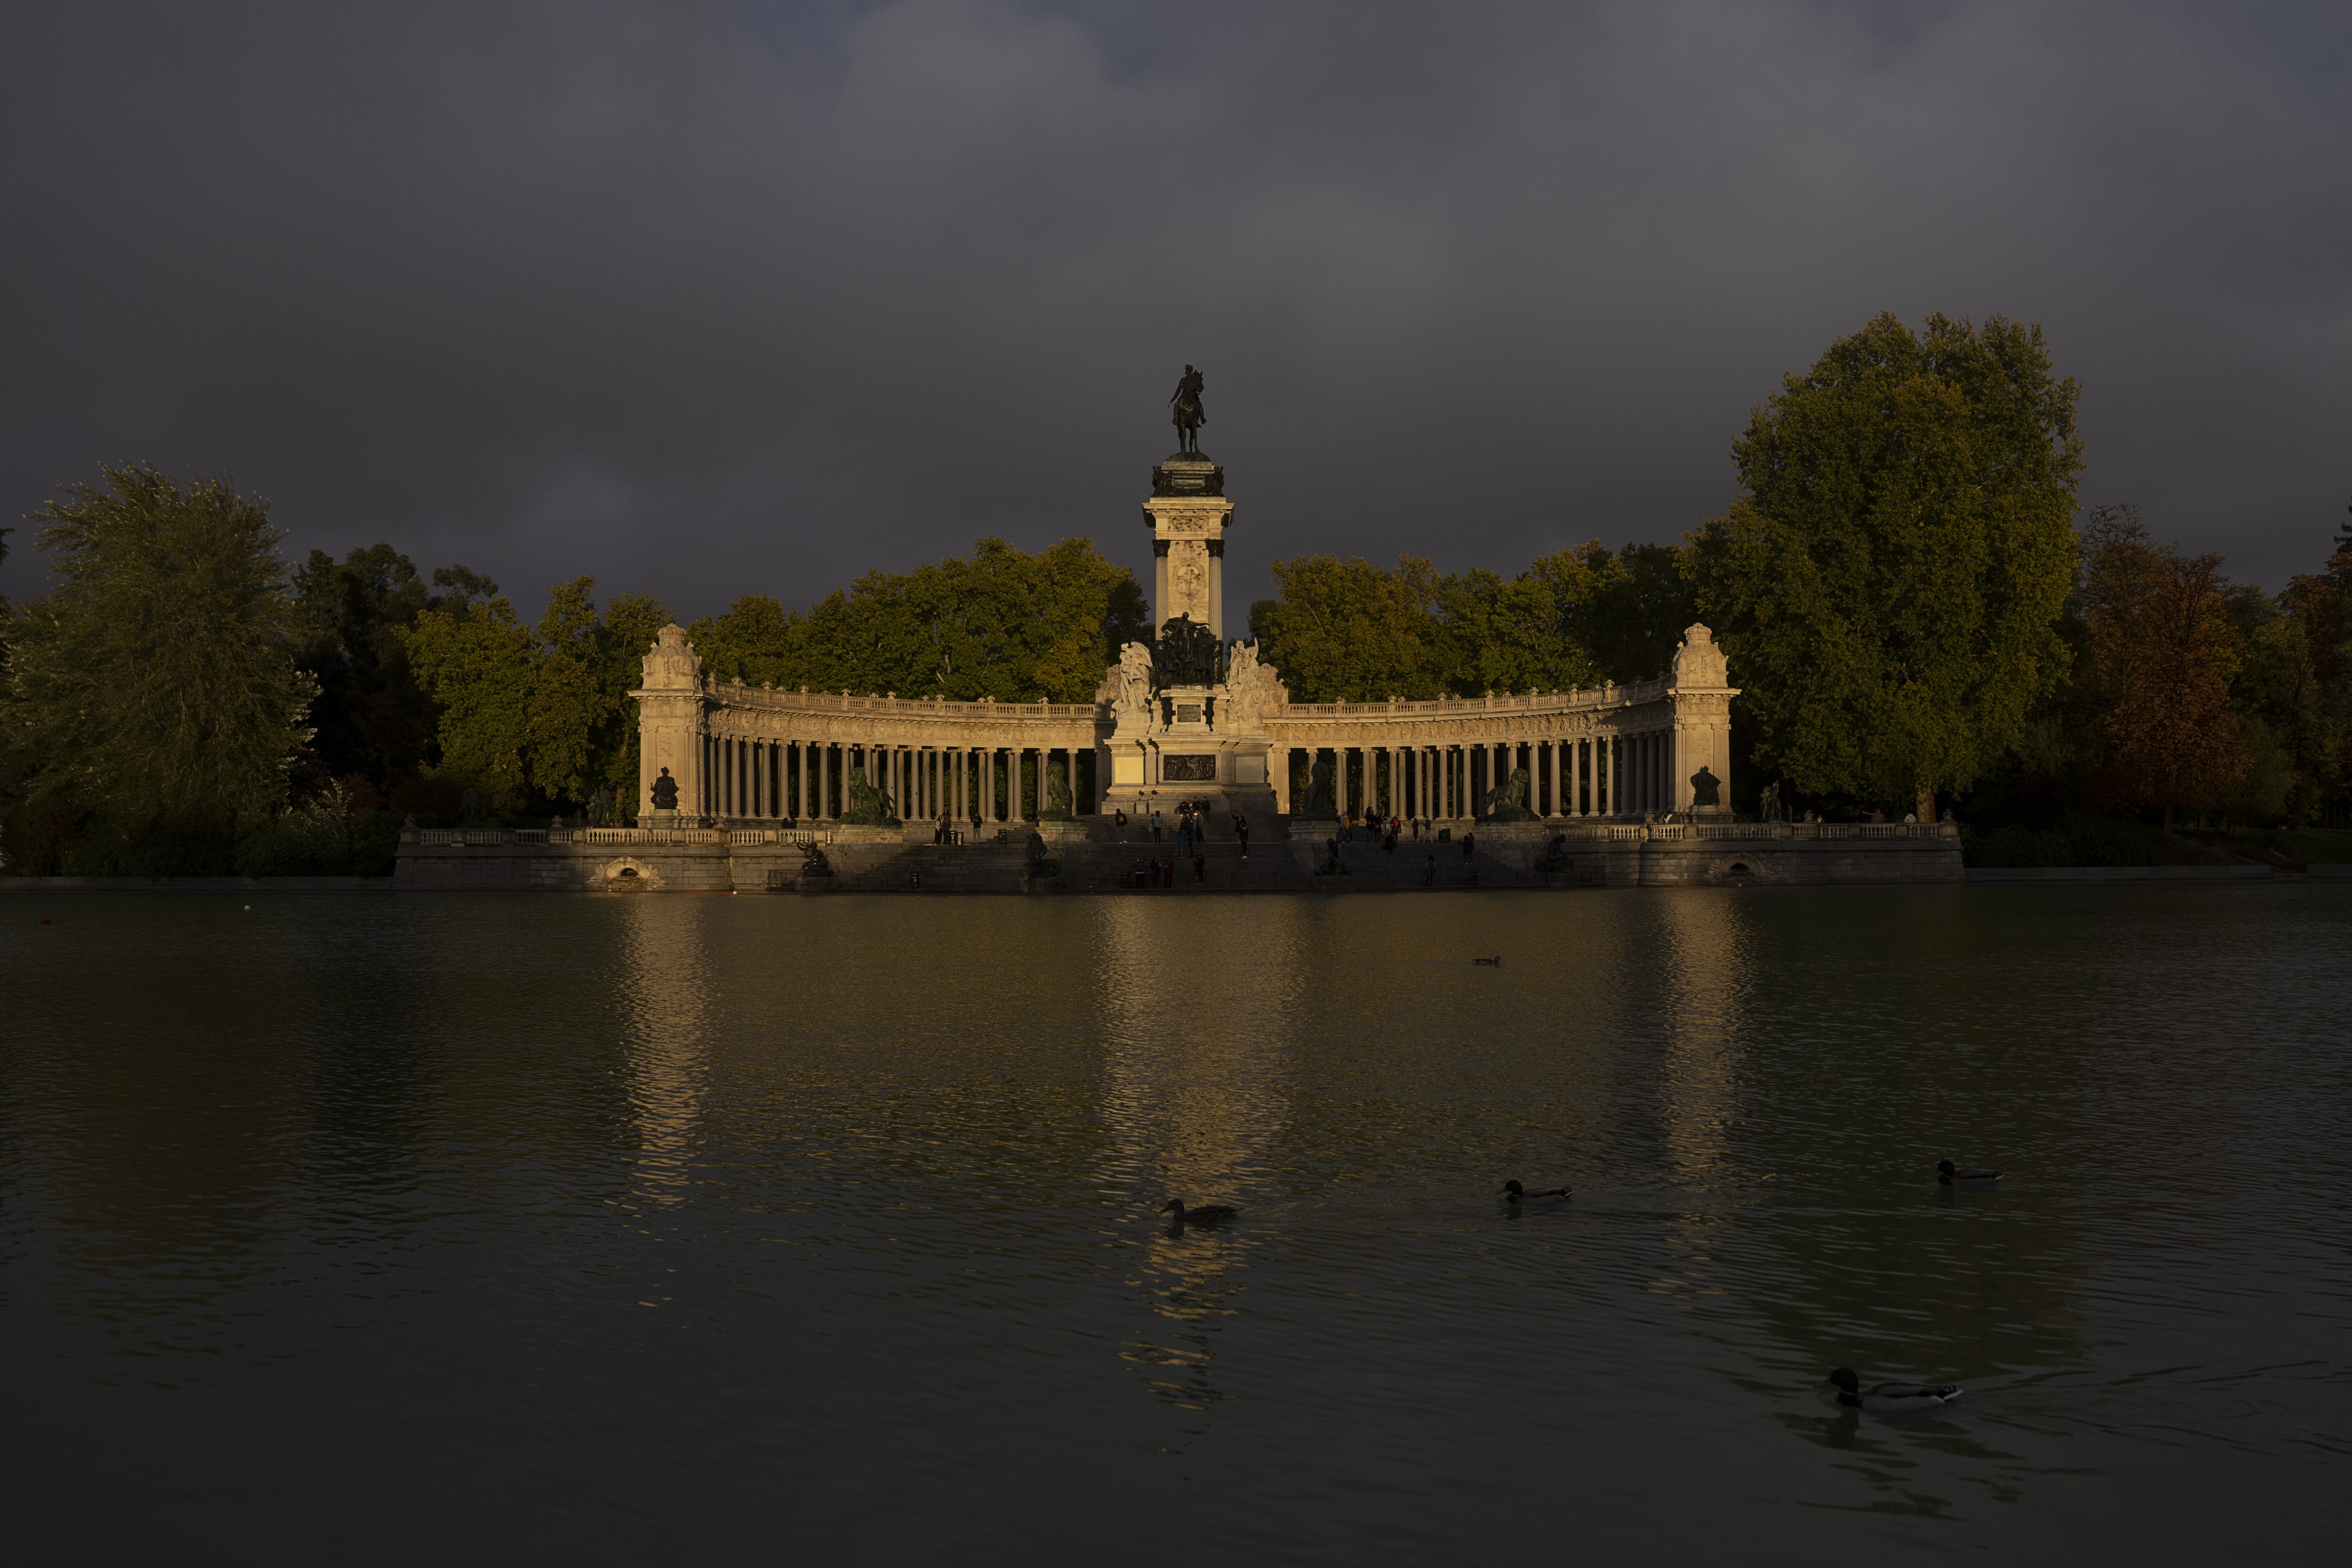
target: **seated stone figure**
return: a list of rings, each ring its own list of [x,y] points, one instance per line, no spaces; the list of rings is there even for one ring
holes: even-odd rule
[[[1694,807],[1699,809],[1714,809],[1720,805],[1720,782],[1706,766],[1703,767],[1691,777]]]
[[[671,811],[676,810],[678,796],[678,785],[667,768],[662,768],[651,789],[653,808],[657,810]]]
[[[1059,768],[1048,767],[1046,770],[1046,786],[1044,802],[1040,811],[1040,819],[1049,821],[1068,821],[1075,818],[1066,773]]]

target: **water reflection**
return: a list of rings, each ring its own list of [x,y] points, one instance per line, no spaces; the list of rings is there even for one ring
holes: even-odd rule
[[[194,901],[60,901],[56,927],[0,925],[0,1215],[19,1484],[96,1532],[152,1525],[152,1551],[240,1529],[268,1556],[352,1558],[348,1520],[395,1535],[374,1561],[445,1555],[450,1530],[505,1555],[657,1556],[686,1516],[737,1556],[772,1543],[779,1517],[821,1556],[1128,1555],[1138,1561],[1546,1561],[1569,1528],[1598,1556],[1919,1553],[2182,1555],[2210,1538],[2261,1561],[2327,1561],[2314,1519],[2347,1474],[2342,1346],[2352,1244],[2341,1207],[2352,890],[2308,883],[2236,890],[1841,889],[1420,898],[1094,900],[373,898],[226,908]],[[1813,1394],[1836,1364],[1967,1385],[1949,1417],[1915,1425],[1829,1409]],[[1173,1233],[1153,1213],[1169,1196],[1244,1206],[1232,1228]],[[1506,1175],[1572,1180],[1574,1202],[1496,1218]],[[1940,1154],[2010,1168],[1998,1192],[1937,1189]]]
[[[1299,962],[1301,907],[1297,902],[1195,900],[1172,922],[1165,906],[1107,900],[1097,933],[1096,983],[1103,1026],[1103,1185],[1155,1211],[1171,1196],[1190,1204],[1231,1203],[1248,1208],[1288,1122],[1287,1067]],[[1166,1331],[1122,1344],[1121,1356],[1144,1370],[1154,1393],[1175,1408],[1202,1412],[1223,1396],[1212,1375],[1216,1322],[1234,1314],[1252,1243],[1246,1214],[1231,1228],[1155,1223],[1131,1285],[1143,1291]]]
[[[1706,893],[1669,894],[1657,909],[1664,937],[1665,1025],[1661,1083],[1662,1113],[1669,1163],[1685,1188],[1711,1186],[1727,1174],[1727,1132],[1738,1114],[1741,1009],[1752,958],[1746,901]]]
[[[636,1137],[630,1193],[635,1198],[656,1205],[677,1205],[688,1196],[709,1074],[707,1023],[711,973],[705,925],[711,904],[707,899],[636,897],[623,900],[621,1005],[627,1021],[625,1054],[629,1116]]]

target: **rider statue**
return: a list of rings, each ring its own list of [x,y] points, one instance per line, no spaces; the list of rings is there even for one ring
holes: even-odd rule
[[[1205,378],[1189,363],[1171,400],[1173,421],[1180,435],[1180,453],[1199,455],[1198,429],[1205,421],[1202,400]]]

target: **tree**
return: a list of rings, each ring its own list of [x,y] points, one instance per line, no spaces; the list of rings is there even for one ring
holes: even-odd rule
[[[2113,801],[2161,808],[2166,839],[2170,839],[2175,810],[2207,810],[2218,805],[2253,766],[2228,687],[2244,644],[2230,616],[2230,597],[2217,554],[2185,558],[2170,548],[2151,545],[2135,510],[2126,506],[2096,508],[2084,528],[2083,600],[2108,747],[2100,789]]]
[[[2282,644],[2278,707],[2274,719],[2294,762],[2288,810],[2299,821],[2340,797],[2352,775],[2352,549],[2334,555],[2325,572],[2295,576],[2279,599],[2285,618],[2277,637]]]
[[[1631,545],[1614,554],[1596,540],[1539,559],[1513,579],[1482,568],[1438,578],[1428,560],[1402,556],[1393,570],[1325,554],[1274,563],[1280,597],[1253,605],[1250,623],[1263,656],[1278,668],[1296,696],[1306,701],[1378,701],[1393,695],[1417,699],[1501,690],[1555,689],[1654,676],[1663,669],[1695,613],[1672,547]]]
[[[617,787],[632,794],[635,785],[635,709],[627,694],[642,677],[642,658],[669,615],[666,605],[642,595],[618,595],[600,616],[593,596],[595,579],[584,576],[556,587],[536,629],[521,624],[495,583],[457,568],[436,572],[436,581],[455,591],[418,618],[406,641],[420,685],[442,705],[439,770],[473,787],[492,809],[513,812],[532,805],[577,810],[599,790]]]
[[[301,626],[286,592],[286,572],[263,499],[238,495],[228,477],[194,479],[185,489],[150,465],[102,466],[103,486],[76,485],[37,514],[55,587],[12,615],[7,677],[26,805],[69,837],[82,830],[99,841],[78,863],[132,869],[193,869],[159,844],[180,843],[200,861],[216,860],[237,831],[272,817],[286,800],[289,773],[310,736],[303,717],[318,688],[292,657]]]
[[[1713,624],[1748,695],[1741,700],[1757,725],[1756,756],[1808,791],[1915,799],[1921,817],[1933,816],[1937,789],[1966,788],[2019,737],[2028,713],[2067,675],[2066,646],[2056,627],[2075,570],[2074,490],[2083,452],[2074,426],[2077,383],[2054,378],[2041,330],[1994,317],[1981,329],[1936,314],[1919,335],[1885,313],[1834,343],[1803,376],[1790,375],[1733,445],[1743,497],[1692,535],[1688,564],[1702,616]]]
[[[1359,559],[1313,554],[1274,562],[1272,570],[1280,597],[1254,604],[1249,622],[1262,658],[1278,670],[1297,701],[1382,701],[1392,695],[1423,700],[1444,695],[1446,669],[1439,581],[1429,560],[1401,556],[1392,572]]]
[[[925,564],[908,573],[868,572],[804,613],[790,612],[770,595],[740,597],[726,616],[699,620],[688,628],[689,638],[717,677],[810,688],[973,700],[1082,702],[1090,700],[1123,643],[1150,636],[1142,594],[1129,571],[1105,559],[1087,538],[1066,538],[1034,555],[992,538],[979,540],[971,557]]]
[[[405,636],[408,656],[419,685],[440,706],[437,771],[466,782],[493,809],[518,810],[526,802],[532,778],[533,702],[539,654],[530,628],[518,622],[510,600],[496,593],[476,603],[469,594],[456,596],[419,616]]]
[[[1685,551],[1672,545],[1627,545],[1611,557],[1594,541],[1580,552],[1594,578],[1591,594],[1583,603],[1577,623],[1584,648],[1602,678],[1622,683],[1654,677],[1666,670],[1688,627],[1699,617],[1696,603],[1684,564]]]
[[[350,550],[341,563],[317,549],[293,573],[295,610],[305,632],[295,657],[320,687],[311,711],[314,754],[321,781],[363,778],[373,790],[385,797],[427,765],[434,748],[437,714],[410,670],[404,633],[435,601],[410,559],[386,542]]]

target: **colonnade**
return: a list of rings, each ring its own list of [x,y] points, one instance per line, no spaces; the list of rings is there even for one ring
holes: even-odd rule
[[[1062,771],[1075,812],[1090,809],[1081,797],[1076,749],[1062,747],[935,747],[761,739],[720,735],[701,736],[700,799],[691,805],[697,815],[722,819],[835,821],[847,812],[850,779],[860,778],[889,798],[893,813],[906,820],[933,820],[943,814],[958,821],[1019,821],[1040,815],[1050,769]],[[1024,789],[1024,762],[1034,773],[1034,785]],[[1000,798],[999,766],[1004,774]]]
[[[1468,821],[1484,816],[1493,786],[1523,767],[1530,777],[1527,809],[1548,820],[1636,816],[1673,810],[1672,733],[1653,731],[1621,736],[1603,734],[1567,739],[1516,740],[1429,746],[1286,748],[1291,766],[1277,771],[1283,779],[1309,776],[1317,758],[1331,760],[1337,809],[1352,816],[1370,812],[1444,821]],[[1286,807],[1295,814],[1307,804],[1295,786]]]

